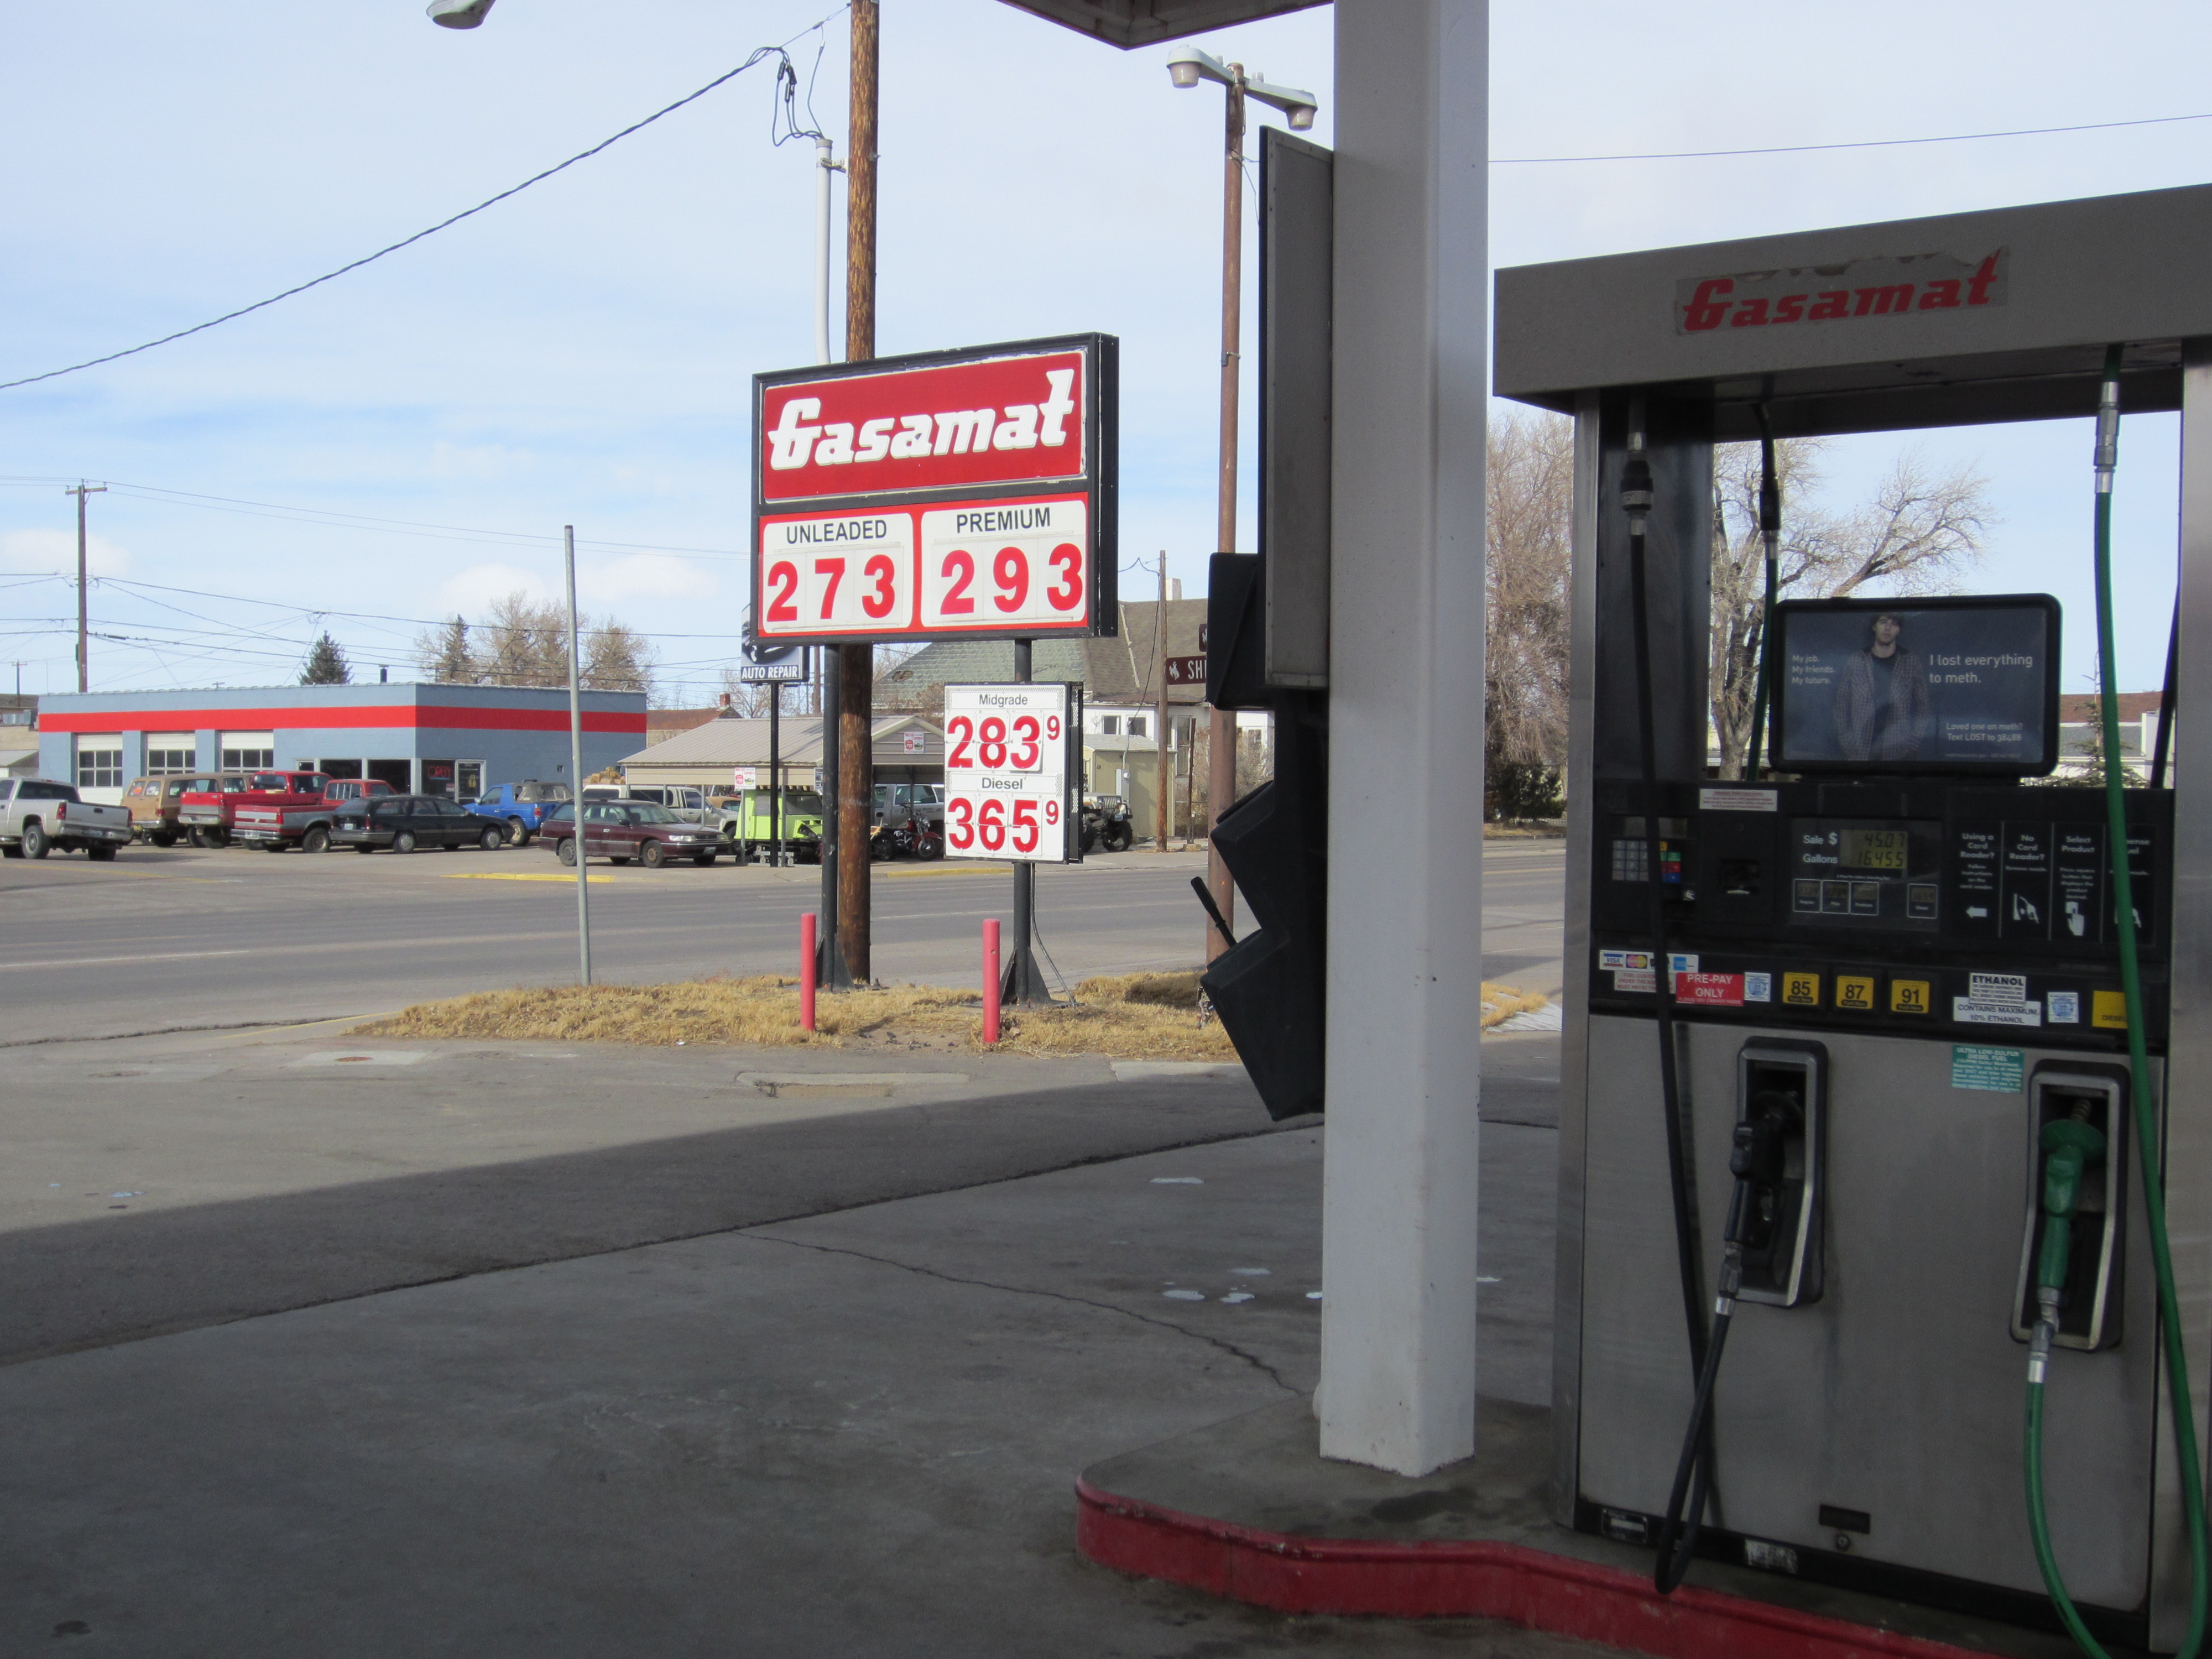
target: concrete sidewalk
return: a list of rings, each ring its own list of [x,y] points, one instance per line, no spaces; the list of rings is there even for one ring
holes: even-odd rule
[[[340,1058],[372,1050],[309,1034],[241,1048],[156,1041],[76,1069],[130,1073],[88,1107],[38,1106],[19,1050],[0,1086],[11,1175],[0,1197],[0,1270],[32,1288],[0,1367],[0,1649],[157,1655],[1413,1654],[1446,1639],[1475,1653],[1547,1655],[1595,1650],[1492,1627],[1286,1619],[1102,1572],[1074,1556],[1072,1478],[1090,1462],[1311,1390],[1317,1353],[1319,1129],[1271,1129],[1241,1079],[1115,1079],[1103,1061],[986,1063],[887,1085],[829,1056],[780,1056],[772,1093],[757,1056],[724,1051],[474,1052],[398,1065]],[[1486,1387],[1521,1400],[1547,1394],[1553,1136],[1528,1101],[1485,1136]],[[55,1165],[154,1169],[125,1212],[40,1212]],[[1541,1079],[1545,1044],[1498,1045],[1501,1069]],[[172,1306],[194,1328],[144,1338]]]

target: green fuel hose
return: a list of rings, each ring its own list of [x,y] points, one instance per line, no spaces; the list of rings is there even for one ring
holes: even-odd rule
[[[2118,447],[2120,346],[2107,349],[2097,424],[2094,541],[2104,767],[2113,896],[2118,919],[2135,1129],[2156,1285],[2160,1330],[2190,1555],[2191,1589],[2189,1626],[2175,1659],[2196,1659],[2203,1642],[2212,1561],[2208,1561],[2204,1486],[2166,1225],[2159,1125],[2148,1064],[2120,754],[2112,593],[2111,503]],[[2044,1488],[2042,1442],[2045,1375],[2057,1329],[2058,1287],[2043,1281],[2065,1276],[2063,1252],[2053,1267],[2047,1262],[2038,1269],[2040,1310],[2031,1346],[2026,1399],[2024,1459],[2027,1512],[2038,1565],[2062,1623],[2085,1654],[2107,1659],[2106,1651],[2089,1633],[2067,1590],[2051,1546]]]

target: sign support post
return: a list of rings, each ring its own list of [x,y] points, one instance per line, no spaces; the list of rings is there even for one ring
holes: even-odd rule
[[[781,682],[770,682],[771,696],[769,715],[770,778],[773,856],[775,866],[781,868],[784,860],[781,809],[781,764],[780,737]],[[750,819],[749,799],[744,812],[744,819]]]
[[[850,643],[832,648],[840,689],[838,762],[828,773],[837,788],[827,816],[840,823],[839,898],[831,932],[842,957],[837,981],[840,989],[870,981],[872,869],[869,842],[872,812],[872,644]],[[878,42],[878,0],[854,0],[851,13],[848,215],[847,362],[858,363],[875,358]]]
[[[1005,963],[1002,1000],[1019,1007],[1051,1004],[1054,1000],[1035,961],[1032,947],[1034,931],[1035,865],[1028,862],[1016,862],[1013,875],[1013,947]],[[1026,684],[1032,679],[1032,640],[1018,638],[1013,641],[1013,679]]]

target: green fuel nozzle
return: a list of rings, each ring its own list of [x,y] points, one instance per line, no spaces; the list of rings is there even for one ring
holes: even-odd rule
[[[2046,1219],[2038,1263],[2037,1285],[2039,1293],[2062,1291],[2068,1273],[2071,1230],[2069,1224],[2077,1209],[2083,1174],[2089,1164],[2102,1160],[2106,1148],[2105,1134],[2076,1116],[2047,1122],[2041,1132],[2040,1145],[2045,1155],[2042,1207]]]

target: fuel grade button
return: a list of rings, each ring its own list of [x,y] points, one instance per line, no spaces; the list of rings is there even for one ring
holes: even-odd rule
[[[1871,975],[1838,974],[1836,979],[1836,1009],[1844,1012],[1873,1012],[1875,1009],[1876,980]]]
[[[1924,1016],[1933,1012],[1932,984],[1925,980],[1893,977],[1890,981],[1889,1007],[1893,1013]]]
[[[1784,1006],[1816,1009],[1821,1006],[1821,975],[1819,972],[1802,970],[1785,970],[1779,976],[1781,987],[1780,1000]]]

